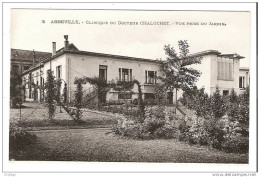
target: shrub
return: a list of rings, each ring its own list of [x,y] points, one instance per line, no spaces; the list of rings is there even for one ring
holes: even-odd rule
[[[239,98],[240,102],[239,111],[239,122],[244,123],[248,125],[249,123],[249,101],[250,91],[248,86],[245,91],[245,92],[242,93]]]
[[[135,105],[138,105],[138,99],[136,98],[131,102]]]
[[[67,91],[68,93],[67,89],[67,85],[65,82],[64,86],[63,91],[62,97],[63,95],[63,104],[66,105],[67,105],[68,99],[67,101],[68,95]]]
[[[45,106],[47,107],[48,111],[49,119],[52,120],[54,118],[55,114],[56,107],[55,94],[55,86],[54,77],[51,71],[48,71],[47,82],[45,84],[46,93],[46,97],[45,101],[46,99]]]
[[[26,131],[21,127],[18,126],[16,122],[11,121],[10,123],[9,136],[9,149],[12,150],[16,150],[21,149],[35,142],[36,142],[37,138],[36,135],[33,134]]]
[[[222,145],[222,150],[227,151],[225,152],[242,153],[248,153],[249,147],[249,138],[247,137],[232,135],[225,139],[225,141]]]
[[[77,85],[74,95],[75,100],[74,101],[74,105],[76,108],[75,115],[76,119],[75,119],[76,121],[81,119],[82,115],[82,111],[79,109],[82,107],[83,93],[82,89],[83,89],[82,85],[82,81],[80,80],[75,80],[74,84],[75,83]]]
[[[192,144],[196,144],[205,145],[210,144],[211,140],[210,134],[208,131],[207,125],[206,127],[205,124],[205,120],[196,116],[192,117],[186,117],[186,122],[181,124],[179,127],[181,134],[179,140],[188,142],[188,143]]]
[[[10,82],[10,95],[11,107],[13,108],[17,108],[19,104],[20,102],[21,104],[22,98],[22,91],[23,91],[21,86],[22,84],[22,79],[20,75],[19,76],[19,71],[17,69],[13,69],[12,71],[11,69]]]
[[[140,119],[135,117],[136,118],[130,117],[124,117],[119,120],[118,119],[118,124],[112,129],[115,133],[123,136],[127,136],[133,138],[146,139],[163,138],[167,139],[172,138],[178,138],[179,134],[179,131],[176,125],[176,120],[178,120],[178,118],[174,117],[173,114],[169,114],[165,112],[163,108],[160,107],[154,110],[150,109],[146,109],[145,112],[145,117],[144,121],[140,122]]]
[[[213,94],[210,99],[210,106],[211,114],[215,117],[213,118],[218,119],[220,118],[225,114],[226,110],[226,105],[224,103],[222,96],[220,95],[220,91],[218,86],[216,86],[216,90]]]

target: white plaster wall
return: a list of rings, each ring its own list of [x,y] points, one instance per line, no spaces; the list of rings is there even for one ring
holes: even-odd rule
[[[241,76],[245,77],[245,82],[244,80],[245,84],[244,82],[245,86],[245,87],[249,86],[249,79],[250,75],[249,70],[240,69],[239,72],[239,76]],[[244,92],[246,90],[244,89],[239,89],[239,92],[238,93],[240,94]],[[239,77],[238,78],[239,80]]]
[[[76,87],[73,83],[76,77],[80,78],[85,76],[88,77],[92,77],[97,76],[98,78],[99,72],[99,65],[103,65],[107,66],[107,81],[118,80],[119,76],[119,68],[123,68],[132,69],[132,78],[138,80],[143,86],[145,83],[145,70],[157,71],[157,76],[161,75],[160,74],[159,69],[159,65],[155,63],[147,62],[136,61],[124,59],[119,59],[104,57],[92,56],[88,56],[73,54],[67,54],[68,65],[70,69],[68,73],[70,94],[72,95]],[[111,99],[113,100],[117,99],[116,94],[107,95],[107,99]],[[150,94],[151,89],[148,85],[148,87],[142,87],[144,94],[149,90]],[[85,84],[84,89],[86,90],[93,86],[89,84]],[[137,93],[137,87],[135,86],[133,90],[134,93]]]
[[[233,72],[234,79],[232,81],[220,80],[217,79],[218,71],[217,57],[213,57],[211,61],[212,61],[211,66],[212,70],[211,75],[210,95],[211,93],[212,95],[215,90],[217,84],[218,85],[221,92],[221,95],[223,90],[228,90],[230,91],[233,87],[236,92],[240,91],[239,90],[239,59],[234,59],[234,63],[233,68],[234,74]]]

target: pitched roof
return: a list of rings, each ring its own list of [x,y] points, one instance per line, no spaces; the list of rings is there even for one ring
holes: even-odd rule
[[[10,55],[11,60],[26,60],[33,61],[33,51],[31,50],[14,49],[13,49],[11,49],[11,57]],[[51,53],[48,52],[34,51],[35,52],[35,56],[36,62],[41,58],[43,59],[51,56]]]
[[[71,44],[70,43],[68,47],[70,48],[67,50],[72,51],[79,51],[79,49],[72,43]],[[60,53],[60,52],[64,51],[64,47],[56,51],[56,53]]]

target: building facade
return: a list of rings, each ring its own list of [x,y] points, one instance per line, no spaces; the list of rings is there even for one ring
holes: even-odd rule
[[[113,80],[120,81],[130,81],[134,79],[138,80],[141,84],[144,99],[153,98],[154,89],[156,84],[161,82],[155,78],[161,75],[160,66],[156,60],[123,56],[83,51],[79,50],[74,44],[70,44],[68,40],[68,36],[65,37],[64,47],[56,51],[56,44],[54,41],[52,55],[39,62],[34,66],[25,71],[22,76],[23,82],[26,86],[26,98],[40,100],[40,97],[44,97],[44,93],[38,93],[41,91],[37,91],[37,94],[33,93],[32,83],[39,86],[43,86],[46,81],[48,71],[52,71],[52,72],[56,79],[62,79],[62,84],[61,89],[63,89],[65,83],[67,84],[69,101],[73,101],[73,94],[76,88],[74,82],[75,78],[90,77],[101,77],[109,82]],[[227,54],[225,55],[215,50],[210,50],[190,55],[191,56],[202,56],[202,64],[190,66],[196,69],[200,70],[202,74],[197,83],[197,88],[204,87],[206,92],[210,94],[214,92],[216,85],[218,85],[222,94],[228,94],[232,88],[239,92],[239,62],[243,57],[237,54]],[[108,101],[117,100],[132,100],[137,98],[137,87],[134,87],[132,91],[123,93],[110,89],[106,94],[104,100]],[[85,84],[84,87],[85,92],[90,93],[94,90],[93,86],[89,84]],[[173,103],[174,97],[177,96],[170,92],[168,96],[169,103]],[[177,95],[178,99],[181,95],[181,90]]]
[[[248,67],[240,67],[239,70],[239,85],[240,93],[242,93],[246,88],[247,87],[249,86],[250,80],[250,71]]]
[[[30,50],[12,49],[11,50],[11,54],[10,58],[11,64],[11,72],[15,70],[20,74],[27,70],[32,66],[39,62],[39,60],[46,58],[51,56],[51,53],[45,52],[36,51]]]

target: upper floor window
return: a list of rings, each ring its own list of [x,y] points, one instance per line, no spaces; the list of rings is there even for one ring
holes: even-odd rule
[[[219,57],[218,60],[218,75],[217,79],[220,80],[228,80],[233,81],[234,79],[234,63],[233,59],[226,58],[222,57]]]
[[[24,71],[28,70],[30,67],[31,66],[24,66]]]
[[[239,88],[245,88],[245,77],[243,76],[239,76]]]
[[[155,71],[145,71],[145,83],[148,84],[156,84],[156,80],[157,72]]]
[[[61,66],[62,65],[56,67],[56,79],[60,79],[61,77]]]
[[[132,81],[132,69],[120,68],[119,69],[119,81]]]

